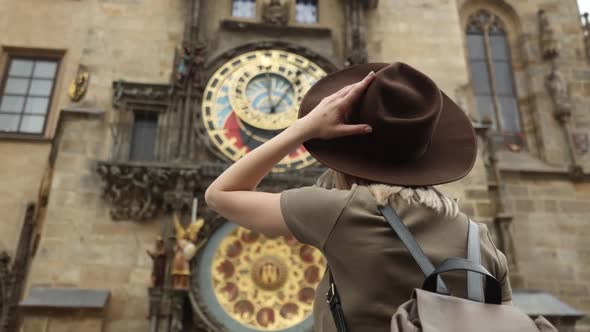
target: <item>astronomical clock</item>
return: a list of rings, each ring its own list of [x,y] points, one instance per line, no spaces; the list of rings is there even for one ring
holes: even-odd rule
[[[199,293],[210,317],[228,331],[312,331],[311,313],[316,288],[327,265],[320,252],[289,237],[269,237],[246,230],[231,223],[224,223],[208,240],[200,257],[197,274]],[[220,67],[210,78],[203,95],[202,120],[211,141],[219,153],[229,160],[236,161],[286,128],[297,118],[298,107],[303,97],[312,85],[326,74],[318,65],[300,55],[280,50],[271,49],[248,52],[235,57]],[[280,172],[301,169],[316,162],[301,145],[281,161],[273,171]]]
[[[300,55],[280,50],[258,50],[239,55],[220,67],[213,75],[206,86],[203,98],[203,123],[213,144],[222,155],[231,160],[236,161],[255,148],[279,133],[297,119],[298,106],[305,94],[313,84],[327,74],[318,65]],[[278,163],[273,171],[278,172],[303,168],[316,162],[302,145]]]

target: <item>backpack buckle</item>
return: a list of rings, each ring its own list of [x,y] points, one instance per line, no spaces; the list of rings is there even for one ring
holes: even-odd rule
[[[326,295],[327,299],[327,303],[330,307],[331,308],[339,302],[337,296],[335,287],[333,283],[331,283]]]

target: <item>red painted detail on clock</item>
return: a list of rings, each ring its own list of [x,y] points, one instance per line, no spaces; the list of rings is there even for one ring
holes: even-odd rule
[[[304,146],[302,145],[297,149],[293,151],[293,152],[288,155],[293,158],[294,158],[302,154],[306,153],[306,150]]]
[[[232,111],[224,124],[225,136],[227,139],[234,138],[236,139],[235,143],[235,147],[240,148],[245,146],[241,135],[241,131],[240,127],[238,123],[239,120],[235,112]],[[250,150],[247,146],[247,152],[250,152]]]

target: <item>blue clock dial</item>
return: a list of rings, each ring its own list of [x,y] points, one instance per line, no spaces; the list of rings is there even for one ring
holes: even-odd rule
[[[251,79],[246,88],[246,95],[251,105],[251,109],[267,114],[275,114],[285,112],[292,108],[294,104],[295,91],[288,79],[278,74],[272,73],[262,73]]]

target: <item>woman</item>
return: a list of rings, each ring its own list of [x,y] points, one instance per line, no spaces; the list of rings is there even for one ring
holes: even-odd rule
[[[461,179],[470,171],[476,158],[476,140],[470,121],[463,111],[424,74],[404,63],[387,64],[373,63],[353,67],[328,75],[313,86],[302,101],[298,120],[280,134],[231,166],[213,182],[206,192],[207,203],[222,216],[247,228],[271,235],[293,235],[300,241],[318,248],[326,257],[340,294],[347,327],[351,331],[388,331],[392,315],[398,306],[409,299],[414,288],[420,287],[424,276],[377,208],[388,203],[395,210],[435,266],[448,257],[466,257],[466,246],[468,219],[453,202],[431,186]],[[295,189],[279,193],[255,192],[258,184],[277,162],[302,143],[315,158],[331,169],[317,182],[321,186]],[[512,301],[506,259],[495,247],[485,226],[480,225],[481,263],[501,282],[503,302]],[[314,305],[314,326],[317,331],[336,331],[335,324],[325,299],[328,283],[326,275],[319,286]],[[446,284],[454,295],[465,296],[465,275],[452,273],[444,277]]]

